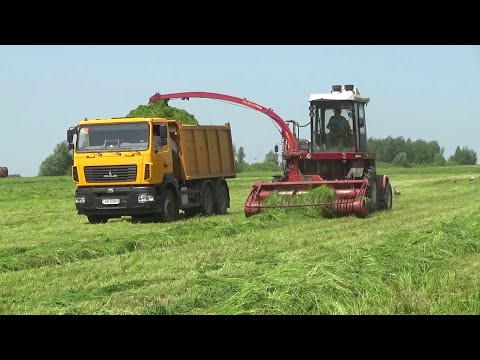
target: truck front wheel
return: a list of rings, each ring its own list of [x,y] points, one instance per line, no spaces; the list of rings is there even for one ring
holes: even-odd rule
[[[107,223],[108,221],[108,217],[97,215],[93,215],[91,216],[87,216],[88,220],[88,221],[90,224],[94,224]]]
[[[171,189],[167,189],[163,197],[161,205],[161,209],[160,218],[162,222],[170,222],[175,221],[178,217],[179,210],[177,201],[176,197],[174,193]]]

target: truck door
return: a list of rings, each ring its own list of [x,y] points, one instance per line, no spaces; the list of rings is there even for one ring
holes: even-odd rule
[[[168,126],[165,124],[153,124],[153,141],[152,143],[154,148],[153,157],[154,169],[153,176],[157,175],[160,176],[160,182],[164,175],[162,174],[173,173],[172,156],[170,142],[171,141],[168,132]]]

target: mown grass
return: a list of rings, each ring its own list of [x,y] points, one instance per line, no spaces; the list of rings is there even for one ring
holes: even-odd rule
[[[480,310],[480,189],[479,178],[469,183],[470,174],[480,174],[480,167],[402,168],[379,169],[378,173],[386,173],[402,193],[390,212],[378,212],[367,218],[345,217],[335,219],[305,216],[296,212],[264,213],[248,218],[243,215],[244,202],[254,182],[272,178],[270,173],[247,173],[229,181],[232,200],[228,215],[183,219],[173,223],[132,223],[128,217],[110,220],[107,224],[89,225],[84,216],[77,216],[73,202],[74,187],[69,178],[9,178],[0,180],[0,313],[5,314],[478,314]]]

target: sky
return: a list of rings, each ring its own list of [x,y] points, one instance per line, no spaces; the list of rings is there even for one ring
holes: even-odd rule
[[[473,149],[480,158],[480,46],[386,45],[179,45],[124,46],[102,45],[24,45],[20,46],[0,45],[0,135],[0,166],[7,166],[10,174],[19,174],[23,177],[37,176],[41,162],[53,153],[56,144],[66,139],[66,130],[85,118],[104,118],[125,116],[138,105],[146,105],[152,94],[191,91],[216,92],[247,99],[273,110],[285,120],[295,120],[302,124],[308,123],[308,98],[311,93],[329,93],[333,84],[354,84],[362,95],[371,98],[366,110],[367,136],[377,138],[391,136],[430,141],[435,140],[444,148],[446,158],[453,154],[457,146]],[[169,105],[189,111],[202,125],[230,123],[234,145],[245,149],[247,163],[262,161],[281,139],[276,126],[268,116],[251,109],[211,99],[190,99],[190,101],[170,100]]]

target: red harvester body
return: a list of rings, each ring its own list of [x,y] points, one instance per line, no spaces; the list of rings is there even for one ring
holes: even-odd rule
[[[361,97],[357,89],[352,85],[333,85],[330,94],[312,94],[309,99],[310,103],[309,109],[310,121],[305,127],[309,125],[309,139],[300,139],[300,125],[294,121],[285,121],[272,110],[244,98],[209,92],[186,92],[166,94],[155,94],[149,100],[149,105],[158,101],[179,98],[183,100],[193,98],[206,98],[227,101],[248,107],[266,114],[279,126],[282,139],[282,155],[283,175],[269,182],[255,182],[246,200],[244,211],[247,217],[258,213],[265,208],[283,207],[328,206],[336,216],[353,214],[362,218],[376,210],[389,210],[392,206],[392,190],[387,175],[376,175],[375,155],[367,151],[367,143],[365,113],[365,107],[370,98]],[[266,205],[264,200],[274,193],[287,196],[302,195],[321,185],[329,186],[334,190],[336,196],[333,203],[323,204],[283,205]],[[345,121],[342,129],[335,128],[334,123],[328,120],[340,115]],[[342,112],[348,117],[341,116]],[[292,124],[291,130],[288,123]]]

